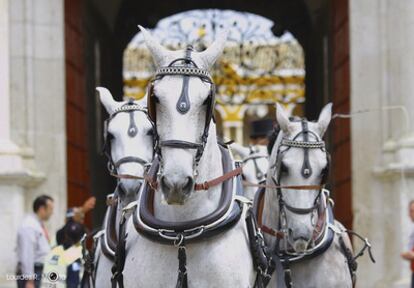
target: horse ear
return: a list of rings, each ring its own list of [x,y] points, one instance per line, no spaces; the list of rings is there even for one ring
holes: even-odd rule
[[[96,90],[99,94],[101,103],[105,108],[108,113],[108,114],[112,114],[116,108],[117,106],[117,101],[114,100],[112,95],[109,90],[103,87],[96,87]]]
[[[200,53],[200,58],[203,60],[205,68],[208,69],[212,67],[216,61],[221,55],[225,46],[229,32],[227,29],[222,32],[220,32],[220,33],[213,43],[204,51]]]
[[[331,120],[332,114],[332,103],[328,103],[322,110],[319,116],[318,121],[318,127],[320,136],[322,137],[326,131],[326,130],[328,127]]]
[[[286,133],[289,133],[292,127],[292,126],[288,117],[283,107],[278,103],[276,103],[276,118],[279,125],[282,131]]]
[[[145,93],[144,97],[140,98],[139,100],[135,100],[135,103],[143,107],[146,107],[147,109],[147,101],[148,93]]]
[[[250,149],[239,144],[235,142],[231,144],[230,143],[230,148],[236,152],[241,158],[245,158],[249,156],[250,152]]]
[[[161,66],[168,55],[170,55],[172,51],[170,51],[163,47],[146,29],[139,25],[138,26],[139,28],[143,34],[145,42],[147,46],[150,51],[153,58],[156,66]]]

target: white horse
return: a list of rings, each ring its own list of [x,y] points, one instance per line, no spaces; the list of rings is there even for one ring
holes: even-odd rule
[[[239,207],[235,200],[234,191],[229,194],[221,194],[236,181],[234,177],[218,185],[204,186],[199,184],[222,175],[232,165],[226,151],[218,146],[216,135],[216,126],[211,120],[212,109],[214,104],[212,84],[207,71],[221,54],[226,41],[227,33],[221,34],[211,46],[203,52],[185,51],[168,51],[158,43],[145,29],[140,28],[158,69],[154,81],[150,85],[148,106],[155,124],[158,138],[158,153],[160,167],[157,176],[157,186],[152,198],[145,199],[145,187],[141,190],[137,207],[127,226],[126,258],[124,273],[124,287],[182,287],[186,287],[187,278],[189,287],[252,287],[255,275],[249,250],[245,221],[241,220],[234,222],[233,226],[225,231],[216,231],[217,235],[206,238],[201,238],[196,242],[186,241],[193,237],[201,237],[231,215],[234,207]],[[203,223],[205,218],[213,217],[223,204],[223,195],[232,195],[226,213],[218,218],[216,222],[198,226],[194,229],[184,229],[195,223]],[[145,210],[145,205],[153,206],[151,213]],[[168,242],[170,245],[158,243],[160,239]],[[180,227],[163,229],[164,225]]]
[[[322,139],[331,119],[331,104],[327,104],[323,109],[317,122],[301,121],[290,121],[280,105],[277,105],[277,120],[281,129],[273,148],[269,162],[269,169],[267,173],[267,186],[262,204],[263,209],[258,214],[258,221],[264,233],[265,241],[268,247],[280,253],[280,259],[285,265],[284,273],[274,274],[269,287],[285,287],[283,277],[289,277],[290,268],[293,287],[313,288],[351,288],[353,283],[347,259],[339,240],[341,236],[347,249],[352,247],[348,236],[339,222],[333,223],[332,209],[327,208],[329,195],[322,189],[329,167],[329,158]],[[333,240],[325,252],[322,248],[325,240],[329,241],[330,236]],[[322,253],[314,257],[304,256],[318,250]],[[289,261],[282,261],[288,258],[292,260],[288,266]]]
[[[254,199],[255,193],[257,189],[256,185],[266,179],[266,172],[268,169],[268,154],[267,147],[263,145],[257,145],[246,147],[241,145],[237,143],[233,143],[229,146],[240,156],[242,162],[243,168],[244,192],[244,196],[252,200]]]
[[[115,101],[109,91],[105,88],[100,87],[96,89],[99,93],[101,102],[110,116],[106,122],[105,150],[109,161],[109,165],[112,176],[119,177],[116,191],[109,201],[102,232],[98,236],[99,241],[95,253],[95,287],[111,287],[111,281],[114,252],[116,246],[120,216],[123,208],[131,202],[137,199],[137,194],[144,180],[139,178],[144,176],[144,172],[146,164],[152,162],[153,150],[153,128],[151,123],[147,116],[146,109],[143,108],[141,101],[119,102]]]

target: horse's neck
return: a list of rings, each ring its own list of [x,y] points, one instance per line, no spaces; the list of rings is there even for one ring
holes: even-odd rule
[[[194,191],[184,205],[167,205],[162,199],[162,192],[158,190],[155,194],[154,211],[156,217],[163,220],[176,221],[187,221],[199,218],[207,215],[215,210],[218,206],[221,192],[222,185],[217,185],[206,191]],[[217,141],[215,124],[211,122],[210,127],[209,135],[203,155],[199,162],[198,171],[198,176],[194,178],[197,183],[202,183],[222,175],[223,174],[223,170],[221,154]]]

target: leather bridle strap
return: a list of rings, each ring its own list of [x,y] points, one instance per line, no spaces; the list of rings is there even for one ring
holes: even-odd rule
[[[149,164],[149,162],[139,157],[133,156],[128,156],[120,159],[116,162],[115,161],[114,166],[117,170],[122,164],[129,163],[137,163],[143,165],[141,166],[145,166]]]
[[[145,180],[146,178],[142,176],[138,176],[129,174],[120,174],[110,173],[110,175],[116,178],[120,179],[124,179],[141,180]]]
[[[164,140],[166,141],[161,141],[160,144],[161,147],[166,147],[184,149],[200,149],[204,146],[201,144],[196,143],[180,140]]]
[[[141,165],[144,167],[144,171],[148,170],[146,169],[152,164],[147,161],[139,157],[133,156],[127,156],[120,159],[116,162],[113,165],[113,169],[109,169],[110,171],[110,175],[116,178],[121,179],[127,179],[142,180],[146,179],[142,176],[138,176],[129,174],[120,174],[116,173],[116,172],[121,165],[127,163],[136,163]]]
[[[265,225],[261,225],[260,227],[261,231],[265,233],[280,239],[284,238],[285,234],[282,232],[269,227]]]
[[[216,186],[234,177],[242,174],[242,167],[238,167],[238,168],[232,170],[227,173],[223,174],[223,175],[206,182],[202,183],[197,183],[194,188],[196,191],[203,190],[207,190],[211,187]]]
[[[242,167],[238,167],[220,176],[209,181],[206,181],[202,183],[197,183],[193,186],[195,191],[207,190],[212,187],[216,186],[232,178],[242,174]],[[152,189],[157,189],[158,183],[154,178],[148,176],[144,176],[145,179],[149,184]]]
[[[319,190],[324,188],[324,185],[274,185],[262,184],[258,184],[247,181],[243,181],[243,186],[251,187],[266,188],[276,189],[297,190]]]

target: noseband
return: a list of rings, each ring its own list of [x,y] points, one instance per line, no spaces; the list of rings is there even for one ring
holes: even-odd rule
[[[161,147],[167,147],[179,149],[187,149],[196,150],[195,163],[196,167],[204,151],[208,136],[209,128],[211,120],[213,117],[213,112],[215,100],[215,94],[213,81],[208,71],[197,67],[196,63],[192,60],[191,55],[193,48],[188,46],[185,53],[185,57],[176,59],[167,66],[158,68],[153,79],[149,85],[148,98],[148,103],[149,115],[154,124],[154,150],[161,160]],[[207,107],[204,129],[199,142],[191,142],[177,139],[160,141],[156,126],[156,106],[157,98],[154,92],[155,81],[160,79],[167,75],[172,76],[183,76],[183,83],[181,93],[176,105],[176,110],[181,114],[185,114],[189,111],[191,106],[188,89],[189,89],[189,81],[190,77],[197,77],[211,85],[208,97],[204,103]],[[178,62],[184,62],[180,65],[173,65]]]
[[[108,161],[107,167],[111,175],[118,178],[139,179],[143,179],[143,177],[139,177],[134,175],[121,175],[117,172],[119,168],[122,164],[129,163],[137,163],[143,166],[145,171],[150,164],[149,162],[139,157],[135,156],[127,156],[120,159],[115,162],[113,161],[111,153],[111,137],[113,137],[108,131],[108,127],[111,120],[119,113],[128,113],[130,117],[130,121],[129,126],[127,132],[128,136],[132,138],[136,136],[138,132],[138,128],[136,126],[134,116],[134,111],[140,111],[147,114],[147,110],[139,105],[135,104],[132,99],[122,106],[118,108],[105,120],[104,125],[104,139],[103,154],[107,157]]]

